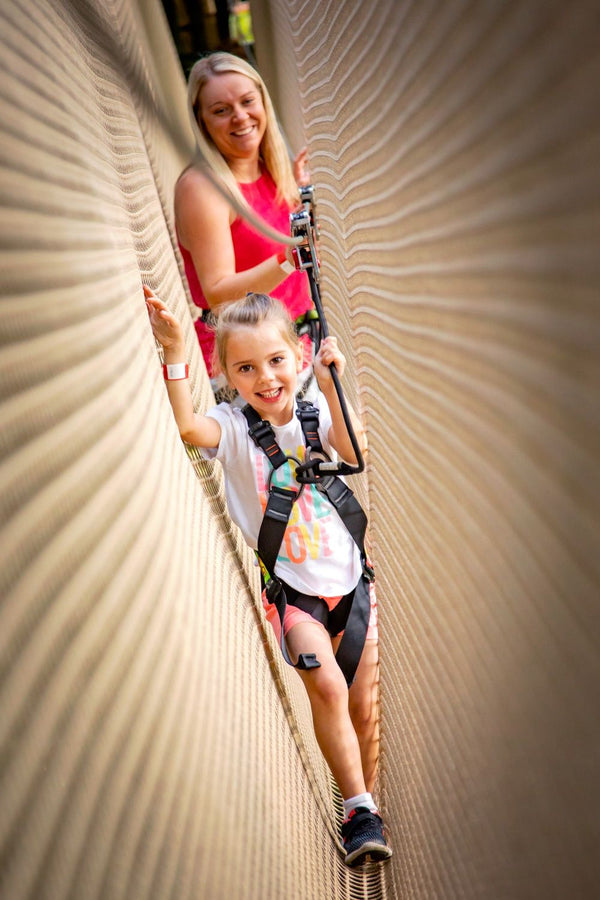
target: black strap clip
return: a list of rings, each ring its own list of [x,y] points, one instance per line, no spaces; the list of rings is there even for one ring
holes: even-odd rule
[[[261,419],[249,427],[248,432],[249,435],[257,447],[262,450],[273,463],[273,458],[280,454],[281,458],[276,467],[282,464],[286,459],[275,439],[272,427],[268,421]]]
[[[265,586],[265,594],[267,599],[271,604],[276,602],[281,594],[282,588],[281,582],[276,578],[270,577]]]
[[[321,667],[321,664],[318,660],[315,653],[303,653],[298,656],[298,661],[295,667],[301,670],[308,670]]]
[[[374,582],[375,578],[375,570],[371,564],[367,560],[363,564],[363,575],[366,580],[370,583]]]

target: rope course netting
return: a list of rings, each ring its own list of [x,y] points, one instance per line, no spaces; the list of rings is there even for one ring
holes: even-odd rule
[[[185,451],[172,418],[141,292],[143,279],[184,319],[195,402],[202,409],[214,402],[192,326],[172,220],[173,183],[192,152],[181,73],[159,0],[5,0],[0,11],[1,380],[0,501],[0,896],[9,900],[219,900],[592,897],[598,892],[600,626],[599,347],[600,17],[593,1],[488,4],[343,0],[252,2],[257,57],[293,149],[308,141],[320,220],[323,297],[331,330],[339,335],[351,364],[346,384],[369,426],[368,477],[356,479],[371,518],[371,549],[378,572],[382,657],[382,760],[379,790],[395,853],[388,866],[347,871],[337,843],[341,807],[312,734],[308,704],[296,673],[286,667],[259,607],[253,559],[226,515],[219,467]]]

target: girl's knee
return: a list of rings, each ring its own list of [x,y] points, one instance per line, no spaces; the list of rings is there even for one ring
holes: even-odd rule
[[[343,675],[336,663],[332,665],[322,664],[320,668],[312,670],[303,677],[309,696],[324,706],[331,707],[348,703],[348,689]]]

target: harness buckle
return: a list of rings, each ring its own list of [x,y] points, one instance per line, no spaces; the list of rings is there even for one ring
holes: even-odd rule
[[[267,482],[267,488],[270,494],[277,493],[286,497],[293,494],[294,500],[298,499],[304,489],[304,482],[297,478],[296,473],[301,463],[299,459],[293,455],[284,456],[284,462],[288,463],[292,462],[296,463],[296,469],[293,470],[294,478],[300,485],[300,489],[296,491],[293,487],[287,488],[281,488],[271,483],[276,469],[272,467]]]
[[[275,602],[278,598],[281,591],[281,583],[278,579],[271,577],[267,582],[265,586],[265,595],[267,599],[271,604]]]
[[[295,667],[302,670],[309,670],[315,668],[321,667],[321,664],[318,660],[315,653],[303,653],[298,656],[298,661]]]
[[[369,583],[374,582],[375,578],[375,570],[371,564],[366,560],[363,565],[363,575]]]
[[[262,448],[269,458],[279,450],[278,445],[274,442],[268,447],[262,446],[265,439],[273,437],[272,427],[268,421],[260,419],[248,428],[248,434],[257,446]],[[271,450],[271,446],[274,448],[272,453],[268,452]]]

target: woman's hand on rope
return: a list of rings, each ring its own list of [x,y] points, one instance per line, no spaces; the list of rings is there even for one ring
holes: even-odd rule
[[[185,357],[185,342],[182,329],[178,321],[169,311],[164,302],[155,295],[149,287],[143,285],[144,294],[151,327],[155,338],[167,352],[178,354],[182,352]]]
[[[303,147],[296,156],[293,162],[293,174],[298,187],[308,186],[311,182],[310,171],[308,165],[308,151],[307,147]]]

